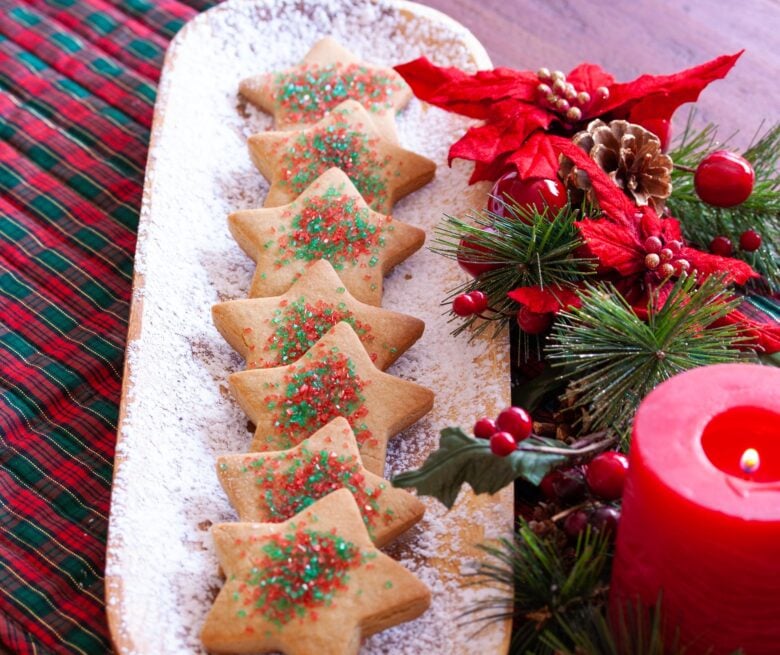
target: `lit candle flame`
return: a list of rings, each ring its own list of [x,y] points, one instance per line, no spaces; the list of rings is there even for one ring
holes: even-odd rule
[[[758,451],[753,448],[748,448],[743,453],[740,460],[740,467],[745,474],[754,474],[760,467],[760,459]]]

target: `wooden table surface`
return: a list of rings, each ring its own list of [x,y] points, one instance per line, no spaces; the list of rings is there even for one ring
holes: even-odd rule
[[[448,14],[469,28],[485,46],[495,65],[535,70],[542,66],[567,71],[584,60],[599,64],[620,81],[628,81],[643,73],[668,74],[702,63],[721,54],[732,53],[744,48],[746,52],[726,79],[714,83],[702,94],[698,103],[698,123],[714,122],[720,125],[723,138],[739,130],[732,143],[746,145],[764,120],[770,124],[780,121],[780,87],[775,79],[780,70],[780,2],[775,0],[547,0],[417,0]],[[678,134],[688,114],[686,106],[675,114],[674,125]]]

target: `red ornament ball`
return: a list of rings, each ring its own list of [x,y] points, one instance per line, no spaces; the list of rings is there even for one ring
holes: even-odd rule
[[[460,240],[457,256],[457,260],[462,269],[474,277],[478,277],[481,274],[488,271],[494,270],[500,266],[500,264],[476,258],[476,253],[484,253],[486,257],[493,254],[491,250],[486,247],[468,240],[465,237]]]
[[[531,335],[541,334],[547,331],[553,323],[553,315],[550,313],[539,313],[531,311],[523,305],[517,313],[517,322],[521,330]]]
[[[735,153],[729,151],[721,150],[707,155],[700,163],[696,170],[694,177],[694,184],[697,194],[701,200],[708,204],[719,207],[732,207],[740,204],[746,200],[752,192],[755,179],[755,174],[751,165],[746,159]]]
[[[547,210],[548,217],[552,218],[567,205],[568,199],[565,187],[558,179],[542,178],[521,179],[515,171],[511,171],[499,177],[491,190],[487,205],[489,211],[503,217],[511,216],[505,204],[516,205],[533,210],[540,214]]]
[[[530,414],[524,408],[513,406],[502,411],[497,417],[496,422],[498,429],[510,433],[516,441],[520,441],[530,436],[533,428],[533,422]]]
[[[508,432],[504,431],[500,431],[493,434],[490,438],[490,448],[493,453],[498,456],[505,457],[507,456],[516,450],[517,444],[514,437]]]
[[[709,248],[712,253],[719,256],[728,257],[732,255],[733,251],[733,246],[731,240],[724,236],[717,236],[712,239]]]
[[[756,250],[761,246],[762,238],[760,234],[754,230],[750,229],[743,232],[740,236],[740,249],[747,252],[752,252]]]
[[[496,423],[492,418],[484,417],[474,423],[473,432],[476,438],[489,439],[492,435],[498,431]]]
[[[593,494],[607,500],[618,500],[622,495],[628,468],[628,460],[623,454],[613,451],[608,451],[597,455],[586,467],[586,480],[589,488]]]
[[[473,291],[466,295],[470,296],[474,304],[475,310],[473,312],[479,314],[486,310],[488,306],[488,299],[486,294],[482,292],[477,290],[478,291]]]

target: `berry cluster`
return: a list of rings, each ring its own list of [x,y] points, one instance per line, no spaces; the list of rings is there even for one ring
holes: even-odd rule
[[[646,255],[644,260],[646,269],[650,272],[654,272],[661,279],[667,279],[674,275],[678,276],[691,271],[691,263],[680,255],[683,244],[678,240],[670,240],[665,242],[660,236],[650,236],[645,240],[643,245]]]
[[[452,306],[452,310],[457,316],[466,317],[474,315],[478,315],[485,311],[488,307],[488,300],[486,294],[480,291],[472,291],[472,292],[458,295],[453,299]]]
[[[519,442],[527,438],[532,434],[533,426],[532,416],[524,409],[513,405],[499,413],[495,420],[488,417],[483,417],[476,422],[473,428],[475,437],[483,439],[489,439],[491,451],[498,456],[505,457],[515,451]]]
[[[566,80],[565,74],[558,70],[552,72],[546,68],[542,68],[536,73],[540,83],[537,87],[537,92],[539,99],[539,104],[546,109],[554,111],[559,114],[565,122],[572,123],[578,122],[593,104],[607,100],[610,94],[608,87],[602,86],[597,88],[593,99],[587,91],[576,89],[574,85]]]
[[[614,536],[620,516],[620,509],[610,503],[617,501],[622,497],[628,466],[628,459],[622,454],[611,450],[598,455],[585,465],[554,470],[541,481],[540,489],[547,499],[563,505],[573,505],[570,511],[564,512],[563,530],[571,537],[575,537],[589,524],[596,530],[609,530]]]

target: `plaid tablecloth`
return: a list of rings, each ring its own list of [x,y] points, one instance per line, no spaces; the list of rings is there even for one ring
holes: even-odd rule
[[[167,42],[188,19],[214,2],[207,0],[0,0],[0,387],[0,652],[106,654],[110,648],[104,611],[103,572],[113,458],[137,222],[156,86]]]
[[[167,42],[184,23],[216,0],[0,0],[0,385],[0,652],[31,654],[66,653],[104,654],[110,651],[104,608],[103,572],[117,416],[131,286],[132,259],[155,90]],[[761,308],[758,318],[778,317],[776,304]]]

